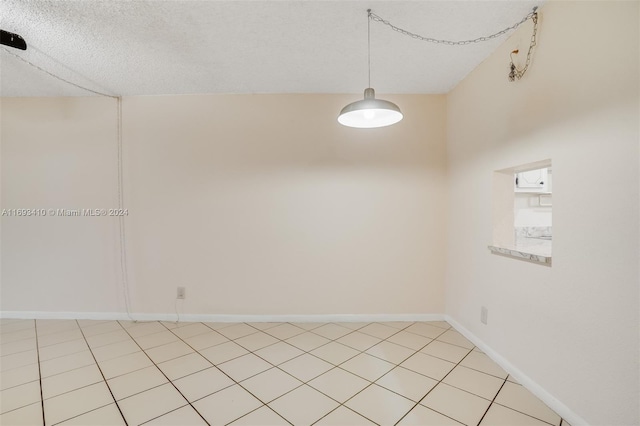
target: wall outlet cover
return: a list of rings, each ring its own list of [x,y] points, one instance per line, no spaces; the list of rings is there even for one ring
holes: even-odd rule
[[[178,287],[177,290],[177,299],[185,299],[186,297],[186,291],[185,287]]]

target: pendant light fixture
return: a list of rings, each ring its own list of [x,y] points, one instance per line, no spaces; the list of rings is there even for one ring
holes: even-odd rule
[[[374,128],[388,126],[396,123],[403,119],[403,115],[398,106],[391,102],[375,98],[375,92],[371,85],[370,22],[371,24],[371,9],[368,9],[368,67],[369,87],[364,90],[364,99],[349,104],[342,109],[338,118],[338,122],[343,125],[350,127],[361,128]]]

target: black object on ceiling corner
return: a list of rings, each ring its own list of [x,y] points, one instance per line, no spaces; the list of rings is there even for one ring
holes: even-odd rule
[[[18,49],[23,50],[27,50],[27,45],[24,39],[20,35],[9,32],[4,30],[0,30],[0,44],[9,46]]]

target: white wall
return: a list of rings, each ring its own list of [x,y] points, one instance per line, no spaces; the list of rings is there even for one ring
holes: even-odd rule
[[[4,98],[1,103],[1,117],[2,209],[65,209],[115,207],[117,203],[116,137],[117,133],[115,100],[102,98],[50,98],[36,99]],[[4,311],[116,311],[120,308],[118,282],[116,224],[114,218],[78,217],[54,217],[49,214],[44,217],[2,217],[1,297],[0,308]]]
[[[348,129],[336,123],[337,112],[355,97],[343,95],[206,95],[198,96],[136,97],[123,99],[123,131],[128,249],[133,313],[173,313],[176,286],[186,286],[185,314],[415,314],[444,312],[445,217],[445,96],[388,96],[403,107],[406,119],[394,127],[375,130]],[[116,107],[113,99],[76,98],[64,99],[7,99],[2,99],[2,207],[116,207]],[[124,311],[119,275],[116,222],[108,218],[46,218],[2,218],[2,311]]]
[[[447,313],[590,424],[609,425],[635,425],[639,423],[639,249],[639,110],[638,106],[639,2],[549,2],[541,9],[538,45],[530,70],[521,81],[510,83],[507,79],[510,51],[517,48],[526,53],[532,27],[524,26],[448,95],[447,115],[449,198],[450,219],[448,236]],[[553,264],[552,268],[490,254],[486,247],[492,240],[491,198],[492,172],[545,159],[552,159],[554,177],[553,200]],[[489,308],[489,325],[480,323],[480,306]]]

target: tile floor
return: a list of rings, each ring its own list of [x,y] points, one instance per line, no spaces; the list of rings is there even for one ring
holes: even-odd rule
[[[445,322],[351,323],[192,323],[67,320],[22,320],[2,319],[0,323],[0,425],[227,425],[458,425],[568,425],[560,417],[509,376],[483,353]]]

